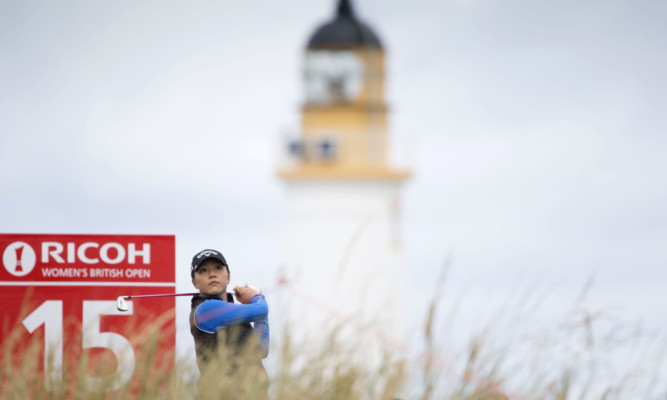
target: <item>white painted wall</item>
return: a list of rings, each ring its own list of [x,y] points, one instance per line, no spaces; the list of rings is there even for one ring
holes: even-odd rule
[[[400,201],[400,183],[391,181],[349,180],[306,180],[287,182],[288,203],[287,276],[291,284],[313,301],[306,301],[302,298],[287,302],[291,320],[310,327],[304,330],[306,335],[318,334],[320,330],[312,330],[313,324],[319,325],[330,321],[339,322],[323,309],[323,304],[340,315],[351,316],[360,322],[371,322],[385,334],[396,337],[400,314],[401,282],[403,278],[399,233]]]

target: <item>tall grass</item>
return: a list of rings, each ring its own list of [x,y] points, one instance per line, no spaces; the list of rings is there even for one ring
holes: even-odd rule
[[[607,312],[590,310],[581,299],[575,301],[565,321],[560,321],[554,330],[532,332],[529,319],[524,319],[525,331],[517,320],[504,316],[493,319],[493,324],[471,334],[466,344],[459,348],[445,342],[443,332],[457,322],[444,317],[443,303],[448,299],[442,289],[446,276],[444,272],[426,314],[422,334],[424,352],[419,355],[404,353],[397,358],[397,349],[388,347],[380,362],[370,366],[354,355],[359,351],[358,344],[352,342],[335,327],[328,333],[328,346],[316,347],[317,351],[303,352],[305,343],[295,343],[289,334],[289,326],[284,327],[280,348],[273,348],[278,361],[271,377],[270,397],[275,400],[302,399],[342,400],[347,399],[437,399],[460,400],[546,399],[560,400],[573,399],[666,399],[667,393],[661,362],[666,352],[661,336],[653,336],[610,318]],[[86,376],[92,375],[104,378],[116,365],[112,355],[78,350],[80,339],[65,349],[67,359],[61,383],[47,390],[42,371],[43,336],[34,334],[28,343],[20,343],[21,329],[10,329],[2,345],[0,399],[219,399],[254,399],[261,385],[256,375],[244,368],[230,368],[224,353],[212,372],[203,374],[199,384],[184,381],[185,372],[172,352],[168,354],[160,350],[160,323],[148,323],[136,329],[141,332],[133,380],[120,390],[108,391],[114,382],[102,379],[102,385],[95,390],[86,389]],[[510,304],[505,306],[517,314],[523,306]],[[532,299],[519,296],[517,302],[531,304]],[[507,335],[509,325],[516,333]]]
[[[546,322],[538,314],[548,299],[548,291],[535,288],[515,293],[491,311],[487,323],[479,330],[469,332],[467,341],[462,345],[448,338],[445,333],[456,328],[457,305],[449,309],[449,318],[443,318],[444,310],[440,310],[446,273],[449,267],[447,262],[428,310],[424,332],[425,352],[421,358],[421,383],[412,393],[412,397],[424,399],[550,399],[557,400],[574,399],[617,400],[634,399],[667,399],[667,374],[663,368],[667,347],[665,337],[659,333],[645,331],[635,322],[621,320],[615,316],[612,308],[595,308],[589,305],[588,299],[593,282],[592,278],[585,284],[579,296],[557,299],[564,315],[561,320]]]

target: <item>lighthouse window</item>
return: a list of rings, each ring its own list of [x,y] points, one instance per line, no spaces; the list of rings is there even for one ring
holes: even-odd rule
[[[304,154],[304,147],[302,142],[297,140],[292,140],[288,145],[289,154],[294,157],[302,158]]]
[[[336,156],[336,145],[334,141],[329,139],[325,139],[320,142],[319,147],[320,153],[320,157],[325,160],[333,160]]]

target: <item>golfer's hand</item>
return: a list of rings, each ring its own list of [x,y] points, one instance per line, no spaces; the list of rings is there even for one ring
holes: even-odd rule
[[[246,285],[247,286],[237,286],[232,289],[235,293],[238,301],[243,304],[249,304],[251,298],[255,295],[260,293],[260,291],[254,288],[250,287]]]

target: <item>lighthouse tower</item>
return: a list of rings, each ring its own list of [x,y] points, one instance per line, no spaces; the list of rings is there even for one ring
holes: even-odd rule
[[[325,309],[336,310],[336,316],[346,316],[374,325],[389,334],[395,333],[402,294],[399,290],[404,273],[400,256],[400,187],[410,175],[409,171],[395,168],[390,161],[386,103],[384,99],[385,77],[385,54],[380,39],[370,28],[359,20],[348,0],[339,0],[334,19],[318,27],[307,42],[303,66],[303,82],[305,89],[305,100],[302,107],[300,132],[282,141],[282,159],[277,172],[287,189],[287,277],[291,285],[303,295],[295,313],[300,323],[317,323],[332,318]]]

